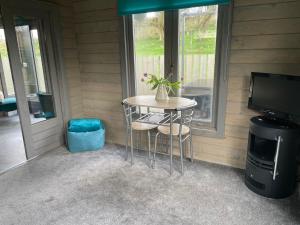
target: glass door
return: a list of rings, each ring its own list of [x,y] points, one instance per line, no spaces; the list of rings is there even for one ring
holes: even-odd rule
[[[5,31],[4,27],[2,23],[2,18],[0,15],[0,173],[1,173],[22,163],[26,161],[26,155],[22,131],[17,103],[15,96],[14,82],[13,82],[11,70],[10,63],[6,41]]]
[[[31,158],[44,152],[62,145],[63,139],[63,128],[62,107],[60,98],[61,94],[59,89],[58,82],[56,63],[54,56],[53,39],[53,32],[51,32],[51,27],[49,13],[47,9],[44,10],[40,8],[37,10],[28,7],[11,5],[3,8],[3,12],[5,19],[5,24],[7,31],[9,53],[12,65],[12,71],[15,82],[16,90],[16,94],[22,119],[26,132],[25,140],[28,158]]]

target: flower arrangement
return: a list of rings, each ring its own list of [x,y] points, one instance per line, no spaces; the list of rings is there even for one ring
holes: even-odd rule
[[[182,83],[178,81],[174,82],[169,81],[169,80],[173,74],[171,73],[169,74],[167,78],[162,77],[157,75],[149,74],[145,73],[144,76],[145,78],[142,78],[141,81],[145,83],[145,79],[147,80],[146,83],[150,85],[151,86],[151,90],[155,90],[157,87],[157,91],[155,99],[158,100],[167,100],[169,99],[168,95],[171,91],[174,95],[176,90],[180,88],[180,83]]]
[[[159,87],[162,86],[166,88],[168,95],[171,91],[174,95],[176,90],[180,88],[180,82],[178,81],[173,82],[169,81],[169,78],[171,78],[172,74],[171,72],[167,78],[166,78],[152,74],[149,74],[145,73],[144,76],[146,78],[142,78],[141,81],[144,82],[147,80],[146,82],[151,86],[151,90],[154,90]]]

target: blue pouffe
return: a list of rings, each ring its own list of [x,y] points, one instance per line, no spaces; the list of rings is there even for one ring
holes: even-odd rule
[[[105,141],[105,129],[104,125],[102,121],[98,119],[92,119],[85,118],[81,119],[73,119],[68,122],[67,136],[68,142],[68,148],[70,152],[92,151],[101,149],[104,145]]]

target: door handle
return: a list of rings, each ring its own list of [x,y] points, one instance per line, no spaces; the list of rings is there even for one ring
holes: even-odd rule
[[[275,180],[277,175],[278,160],[280,148],[280,143],[281,145],[282,140],[281,136],[278,136],[277,141],[276,152],[274,160],[275,165],[274,166],[273,176],[273,180]]]

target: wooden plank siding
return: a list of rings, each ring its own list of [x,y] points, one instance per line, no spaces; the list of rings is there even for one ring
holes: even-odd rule
[[[69,98],[70,114],[73,118],[77,117],[81,117],[83,115],[82,104],[82,93],[81,89],[82,85],[81,83],[80,68],[77,42],[76,38],[75,25],[74,20],[75,20],[72,0],[42,0],[40,1],[48,2],[52,3],[56,5],[60,13],[61,26],[62,36],[63,55],[64,65],[64,73],[67,79],[67,83],[69,94]]]
[[[98,117],[105,121],[106,128],[106,142],[113,143],[124,144],[124,125],[121,105],[122,95],[120,68],[119,27],[119,19],[117,15],[116,5],[116,1],[108,1],[89,0],[85,1],[79,1],[73,2],[73,6],[75,15],[76,38],[79,52],[80,70],[82,88],[83,104],[83,112],[85,117]]]
[[[251,72],[267,72],[300,75],[300,10],[300,1],[278,0],[261,0],[257,1],[235,0],[234,3],[231,46],[228,74],[229,79],[228,84],[228,88],[227,105],[225,127],[225,138],[221,142],[226,146],[226,139],[230,138],[238,142],[230,142],[232,146],[223,149],[229,154],[217,153],[217,149],[212,147],[210,152],[205,154],[201,159],[224,164],[244,168],[248,135],[249,119],[257,113],[247,109],[249,81]],[[235,153],[231,148],[236,149]],[[240,144],[237,140],[241,140]]]
[[[79,63],[79,59],[77,42],[75,33],[74,14],[71,1],[65,0],[68,5],[61,6],[62,18],[63,22],[61,23],[63,24],[62,28],[63,30],[67,29],[68,33],[67,36],[63,36],[63,40],[65,68],[65,72],[67,76],[69,90],[69,94],[71,115],[74,118],[83,116],[83,112],[82,108],[83,104],[82,99],[82,93],[81,86],[82,88],[81,80]]]
[[[197,136],[193,138],[194,144],[195,158],[201,160],[237,167],[244,168],[246,155],[249,124],[249,119],[257,114],[247,108],[249,82],[250,74],[254,71],[261,72],[282,73],[300,75],[300,1],[294,0],[234,0],[231,48],[228,72],[228,91],[224,138],[212,138]],[[122,118],[122,112],[120,103],[122,98],[120,66],[119,23],[116,13],[116,1],[80,0],[75,0],[73,4],[74,14],[65,9],[65,17],[74,17],[76,36],[70,23],[70,18],[66,19],[64,33],[67,40],[65,45],[67,62],[67,70],[76,70],[78,61],[72,58],[78,50],[80,69],[80,73],[74,72],[75,79],[69,74],[71,88],[71,97],[76,98],[79,91],[74,87],[82,86],[82,108],[84,116],[102,118],[107,126],[107,141],[111,143],[124,144],[124,130]],[[72,107],[78,107],[78,102],[71,102]]]

